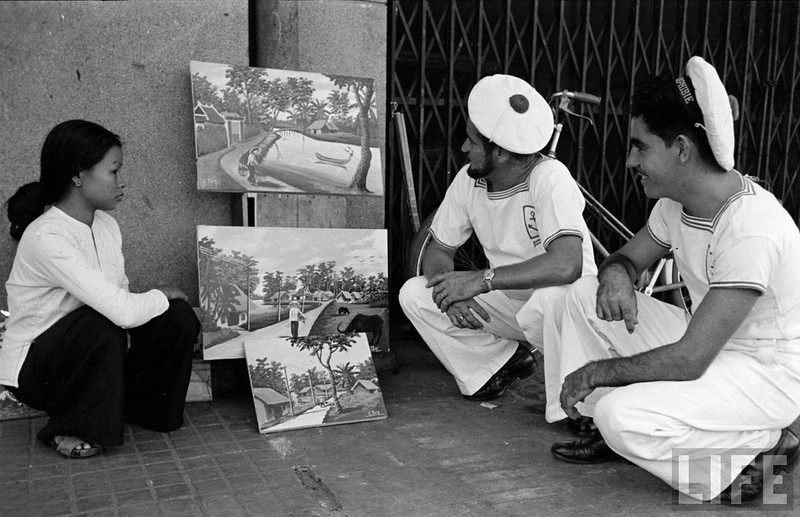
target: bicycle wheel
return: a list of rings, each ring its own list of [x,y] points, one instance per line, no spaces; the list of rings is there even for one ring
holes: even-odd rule
[[[436,212],[435,211],[424,219],[412,240],[406,258],[405,271],[406,279],[422,275],[422,260],[424,253],[432,238],[429,230]],[[454,266],[456,271],[478,270],[488,268],[488,262],[477,237],[473,234],[456,252],[454,259]]]

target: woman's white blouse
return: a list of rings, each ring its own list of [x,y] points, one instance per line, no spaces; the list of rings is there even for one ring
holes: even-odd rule
[[[88,305],[122,328],[137,327],[166,311],[169,303],[165,295],[156,289],[140,294],[129,293],[121,246],[121,236],[118,224],[111,216],[97,210],[91,227],[71,217],[56,207],[52,207],[28,226],[19,243],[9,278],[6,284],[10,316],[0,352],[0,384],[17,386],[18,375],[33,340],[67,314],[84,305]]]

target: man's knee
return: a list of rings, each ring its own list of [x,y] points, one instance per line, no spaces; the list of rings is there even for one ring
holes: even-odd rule
[[[154,318],[144,325],[130,330],[133,339],[138,343],[142,340],[152,340],[154,336],[160,336],[168,340],[170,344],[176,344],[182,349],[194,350],[201,326],[198,317],[190,304],[182,300],[174,299],[169,301],[169,306],[165,312]]]
[[[406,312],[414,309],[419,306],[421,300],[423,300],[425,296],[430,297],[428,293],[428,288],[426,287],[427,281],[424,276],[417,276],[406,281],[404,285],[401,287],[398,298],[401,306]]]
[[[80,329],[88,334],[93,335],[103,336],[103,338],[125,340],[125,330],[115,324],[108,318],[89,306],[84,306],[74,312],[80,313],[78,319],[79,323],[78,325]]]
[[[594,307],[598,285],[597,277],[591,275],[587,275],[580,278],[570,286],[566,298],[566,305],[569,310],[584,310],[584,308],[589,306]]]
[[[560,327],[567,290],[569,286],[561,285],[536,289],[528,300],[519,311],[516,315],[517,322],[521,329],[526,335],[530,332],[541,333],[545,319],[553,320],[557,327]]]
[[[94,309],[88,306],[83,306],[68,316],[73,318],[67,333],[67,337],[74,352],[80,354],[115,352],[122,351],[127,345],[127,332]]]
[[[612,449],[621,454],[631,454],[639,457],[656,456],[660,455],[660,451],[652,450],[643,450],[653,446],[643,447],[636,441],[636,437],[651,435],[652,423],[648,415],[650,411],[643,406],[642,393],[637,393],[636,384],[616,389],[598,401],[594,410],[594,421],[605,440]]]
[[[595,423],[604,435],[615,435],[620,429],[621,425],[619,419],[619,414],[622,409],[613,396],[613,391],[596,402],[593,419]]]
[[[530,297],[517,314],[518,321],[522,324],[521,318],[536,316],[542,317],[546,314],[553,311],[560,312],[564,305],[569,286],[565,285],[559,285],[535,289]]]
[[[187,329],[191,333],[198,334],[200,329],[200,323],[196,313],[189,303],[183,300],[174,299],[169,301],[169,307],[166,312],[171,321],[175,324]]]

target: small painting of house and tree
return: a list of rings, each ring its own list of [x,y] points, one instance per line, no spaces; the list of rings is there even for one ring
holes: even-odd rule
[[[364,195],[383,196],[383,178],[378,140],[379,132],[374,81],[366,78],[191,61],[190,66],[197,163],[197,189],[230,192],[260,192]]]
[[[260,432],[267,433],[296,429],[367,421],[386,418],[387,414],[365,334],[337,334],[280,337],[246,341],[244,345],[253,398]]]
[[[388,352],[388,284],[387,231],[374,229],[284,228],[197,226],[200,313],[204,360],[244,358],[243,341],[275,337],[295,337],[313,334],[363,334],[373,352]]]

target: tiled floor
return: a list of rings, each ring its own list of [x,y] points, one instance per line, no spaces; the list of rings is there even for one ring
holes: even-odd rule
[[[461,398],[451,378],[419,342],[396,343],[399,373],[381,373],[381,384],[389,414],[388,420],[266,435],[258,435],[251,399],[235,390],[208,403],[187,404],[185,427],[168,435],[129,427],[125,445],[90,460],[67,460],[34,440],[36,431],[44,422],[42,418],[0,422],[0,516],[59,515],[94,515],[309,516],[332,515],[393,517],[408,516],[579,515],[679,515],[701,509],[704,515],[740,514],[797,515],[798,506],[774,508],[756,504],[743,509],[713,505],[677,506],[672,489],[632,464],[620,461],[593,466],[566,465],[551,458],[549,444],[570,437],[560,425],[546,425],[541,414],[541,376],[507,394],[491,409]],[[788,480],[799,494],[797,476]]]

